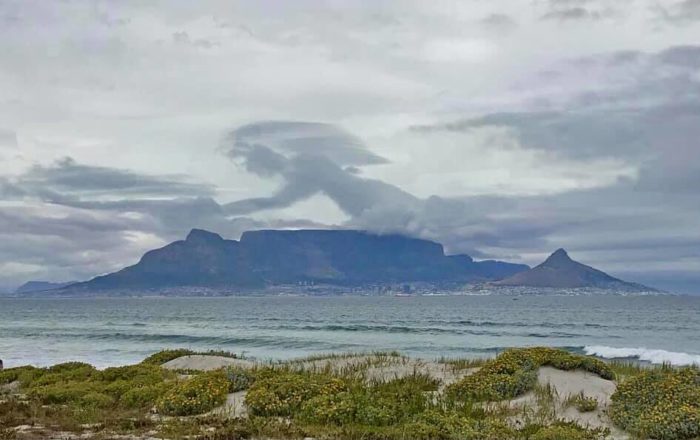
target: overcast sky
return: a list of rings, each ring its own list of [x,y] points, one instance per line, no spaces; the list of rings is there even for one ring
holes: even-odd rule
[[[700,0],[650,0],[346,1],[88,1],[0,0],[0,288],[8,289],[31,279],[62,281],[87,278],[135,263],[144,251],[181,238],[193,227],[207,228],[232,239],[253,228],[341,227],[403,233],[442,242],[448,251],[535,265],[556,248],[565,247],[575,259],[628,279],[676,291],[700,293]]]

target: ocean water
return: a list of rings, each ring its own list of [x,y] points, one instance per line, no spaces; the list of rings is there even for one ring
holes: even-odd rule
[[[227,350],[260,359],[285,359],[319,353],[334,352],[392,350],[424,358],[492,356],[506,347],[541,345],[559,347],[609,358],[626,358],[679,364],[700,363],[700,297],[666,296],[625,297],[617,296],[490,296],[381,297],[240,297],[206,298],[0,299],[0,357],[7,367],[28,364],[43,366],[71,360],[85,361],[103,367],[137,362],[160,349],[182,347],[200,350]]]

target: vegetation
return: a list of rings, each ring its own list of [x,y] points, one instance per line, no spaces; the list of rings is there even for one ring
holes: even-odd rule
[[[201,355],[218,356],[234,358],[241,358],[242,356],[227,351],[213,350],[202,352],[193,351],[188,349],[173,349],[171,350],[164,350],[153,354],[142,361],[142,364],[161,365],[170,361],[184,356],[195,355]]]
[[[431,439],[502,440],[603,440],[610,434],[606,429],[591,429],[556,418],[562,401],[551,386],[537,384],[537,368],[546,365],[565,370],[581,369],[606,378],[623,377],[609,412],[614,423],[638,437],[661,440],[692,439],[700,436],[700,373],[699,369],[646,368],[629,364],[608,364],[596,359],[547,348],[511,349],[490,360],[444,359],[440,361],[458,375],[472,373],[449,385],[417,369],[410,373],[411,360],[394,353],[354,356],[319,357],[250,368],[230,367],[211,372],[169,371],[159,365],[193,351],[171,350],[155,354],[137,365],[98,370],[84,363],[66,363],[47,368],[22,367],[0,371],[0,393],[10,385],[16,390],[0,399],[0,440],[22,438],[11,427],[22,425],[45,426],[47,438],[57,431],[81,432],[107,439],[118,434],[175,439],[313,438],[370,440]],[[238,418],[212,410],[225,404],[228,394],[246,390],[247,417]],[[570,396],[563,402],[583,412],[596,410],[600,402],[583,394]],[[393,378],[369,373],[389,365],[400,366],[404,374]],[[523,408],[499,402],[532,391],[532,399]]]
[[[533,389],[537,379],[537,369],[542,366],[550,366],[563,370],[573,370],[578,369],[594,373],[605,379],[613,379],[615,375],[611,367],[601,360],[587,356],[576,355],[562,350],[540,347],[532,348],[507,350],[494,359],[487,362],[475,373],[450,386],[447,391],[449,395],[459,400],[492,401],[511,399]]]
[[[582,391],[581,393],[571,396],[567,400],[567,405],[575,407],[578,411],[583,413],[595,411],[598,407],[598,400],[592,397],[587,397]]]
[[[629,378],[619,385],[617,392],[613,395],[610,413],[612,420],[622,428],[640,437],[661,440],[692,439],[700,436],[700,369],[691,367],[679,369],[667,368],[649,369]]]
[[[225,402],[229,389],[229,382],[226,375],[221,371],[202,374],[183,382],[169,389],[158,401],[156,407],[159,413],[166,415],[185,416],[201,414],[209,411],[221,405]]]

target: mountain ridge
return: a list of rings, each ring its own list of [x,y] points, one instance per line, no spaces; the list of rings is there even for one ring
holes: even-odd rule
[[[244,232],[239,240],[228,240],[215,233],[200,229],[192,229],[185,240],[175,241],[161,248],[146,252],[136,264],[113,273],[97,277],[89,281],[72,285],[70,289],[97,290],[186,286],[224,286],[256,289],[276,285],[312,283],[348,286],[412,282],[444,282],[465,283],[482,282],[504,278],[530,268],[524,265],[489,260],[477,263],[469,255],[446,255],[442,245],[431,241],[394,234],[381,235],[357,230],[257,230]]]

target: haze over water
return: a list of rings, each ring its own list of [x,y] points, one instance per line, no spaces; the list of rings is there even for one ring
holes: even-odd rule
[[[490,356],[506,347],[538,345],[561,347],[606,357],[632,356],[650,362],[700,363],[700,297],[673,296],[626,297],[616,296],[490,296],[404,297],[247,297],[203,298],[0,299],[0,356],[8,367],[25,364],[46,365],[72,360],[86,361],[101,367],[137,362],[153,352],[166,348],[184,347],[199,350],[227,350],[262,359],[282,359],[327,352],[391,350],[425,358]]]

